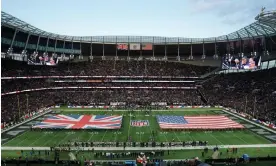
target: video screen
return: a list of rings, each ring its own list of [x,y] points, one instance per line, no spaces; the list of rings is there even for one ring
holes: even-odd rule
[[[256,55],[243,56],[237,55],[227,55],[222,58],[222,69],[226,70],[231,69],[249,70],[254,70],[259,68],[261,60],[261,57]]]
[[[51,55],[46,54],[40,55],[41,54],[37,54],[33,53],[35,54],[28,55],[28,64],[31,65],[46,65],[53,66],[58,64],[58,59],[56,55],[54,54],[50,56]]]

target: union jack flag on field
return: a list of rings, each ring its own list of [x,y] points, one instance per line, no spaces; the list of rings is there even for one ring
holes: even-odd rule
[[[225,116],[176,116],[163,116],[157,115],[157,120],[161,129],[222,129],[241,128],[245,128],[242,125],[232,120]]]
[[[112,116],[102,115],[65,115],[59,114],[57,115],[53,115],[49,116],[41,122],[33,126],[33,128],[39,128],[58,129],[117,129],[121,128],[122,116],[116,115]]]

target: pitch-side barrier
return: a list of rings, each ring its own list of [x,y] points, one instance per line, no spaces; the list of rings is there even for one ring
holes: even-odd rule
[[[92,148],[97,151],[115,151],[119,150],[126,151],[137,151],[164,150],[192,150],[208,148],[208,149],[212,149],[216,147],[221,148],[219,149],[236,148],[276,148],[276,144],[250,144],[248,145],[221,145],[215,146],[217,145],[200,146],[196,146],[178,147],[124,147],[126,148],[122,147],[70,147],[70,150],[74,151],[83,150],[85,151],[92,150]],[[17,147],[5,146],[0,148],[2,149],[0,150],[51,150],[51,148],[49,147]],[[54,147],[57,149],[60,148],[58,147]],[[62,149],[64,149],[64,147],[60,147]]]

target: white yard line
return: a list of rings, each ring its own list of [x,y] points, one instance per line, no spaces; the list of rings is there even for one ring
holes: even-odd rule
[[[208,133],[210,135],[216,140],[222,144],[220,145],[224,145],[221,141],[214,136],[212,135],[214,134],[210,133],[212,134]]]
[[[82,141],[83,136],[81,135],[85,135],[87,133],[84,129],[81,133],[80,137],[80,141],[83,142],[87,142],[87,139],[83,140]],[[85,136],[84,138],[86,138]]]
[[[117,134],[115,134],[116,136],[114,138],[113,142],[117,142],[117,137],[119,133],[119,131],[118,129],[115,133]]]
[[[53,140],[51,139],[49,139],[49,140],[45,142],[42,146],[47,145],[48,142]],[[58,134],[58,132],[56,132],[52,138],[55,138]]]
[[[102,143],[103,141],[103,140],[107,132],[107,130],[106,130],[104,135],[103,136],[101,140]]]
[[[179,142],[181,142],[181,141],[175,132],[176,131],[173,131],[175,135]]]
[[[47,134],[43,134],[43,136],[40,135],[40,137],[34,141],[34,142],[29,145],[30,147],[32,145],[39,140],[47,135],[50,136]]]
[[[56,146],[58,145],[67,138],[67,137],[72,135],[73,134],[68,134],[61,140],[60,140]]]
[[[133,116],[129,116],[130,118],[128,126],[129,126],[128,131],[128,136],[127,141],[129,138],[129,134],[130,134],[129,130],[130,132],[131,122],[131,117]]]
[[[164,133],[164,131],[162,135],[165,137],[167,143],[168,141],[169,143],[169,141],[166,135],[167,135],[167,132]]]
[[[190,131],[186,131],[190,133],[187,133],[188,136],[189,136],[190,139],[190,141],[194,141],[194,138],[190,135],[191,132]],[[184,133],[183,134],[184,134]],[[186,134],[186,133],[185,133]]]
[[[139,132],[140,142],[142,142],[141,135],[141,127],[139,127]],[[138,112],[138,115],[140,115],[140,112]]]
[[[25,141],[25,140],[29,138],[30,137],[27,137],[25,138],[15,145],[20,146],[21,143]],[[14,137],[17,138],[25,134],[27,131],[25,132],[21,135],[19,135],[18,137]]]
[[[91,135],[88,140],[89,143],[92,137],[93,137],[94,133],[90,132],[92,133],[90,133]]]
[[[259,138],[262,139],[268,140],[268,141],[272,142],[272,141],[267,139],[267,138],[260,136],[262,135],[257,134],[249,129],[245,129],[248,131],[252,133],[252,135],[254,135]],[[241,132],[240,130],[239,132]]]
[[[236,136],[233,130],[232,136],[233,135],[240,140],[247,144],[249,143],[243,139],[242,138],[237,136],[237,134]]]
[[[29,131],[25,131],[25,132],[15,137],[14,137],[3,144],[0,146],[2,146],[17,138],[18,138],[26,134],[26,132],[27,132]],[[25,137],[25,139],[26,139],[26,138]]]
[[[150,119],[148,119],[150,130],[150,136],[154,139],[152,140],[156,141],[153,136],[152,133],[153,129],[152,131],[151,125],[154,125],[152,124],[151,123]],[[151,115],[150,116],[151,118]]]

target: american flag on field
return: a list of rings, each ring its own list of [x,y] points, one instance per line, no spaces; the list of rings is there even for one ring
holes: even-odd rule
[[[232,120],[225,116],[176,116],[169,116],[157,115],[157,120],[161,129],[221,129],[240,128],[245,128],[242,125]]]
[[[33,128],[40,128],[59,129],[117,129],[121,128],[122,116],[114,115],[115,116],[97,115],[65,115],[59,114],[57,115],[53,115],[49,116],[43,121],[33,126]]]

